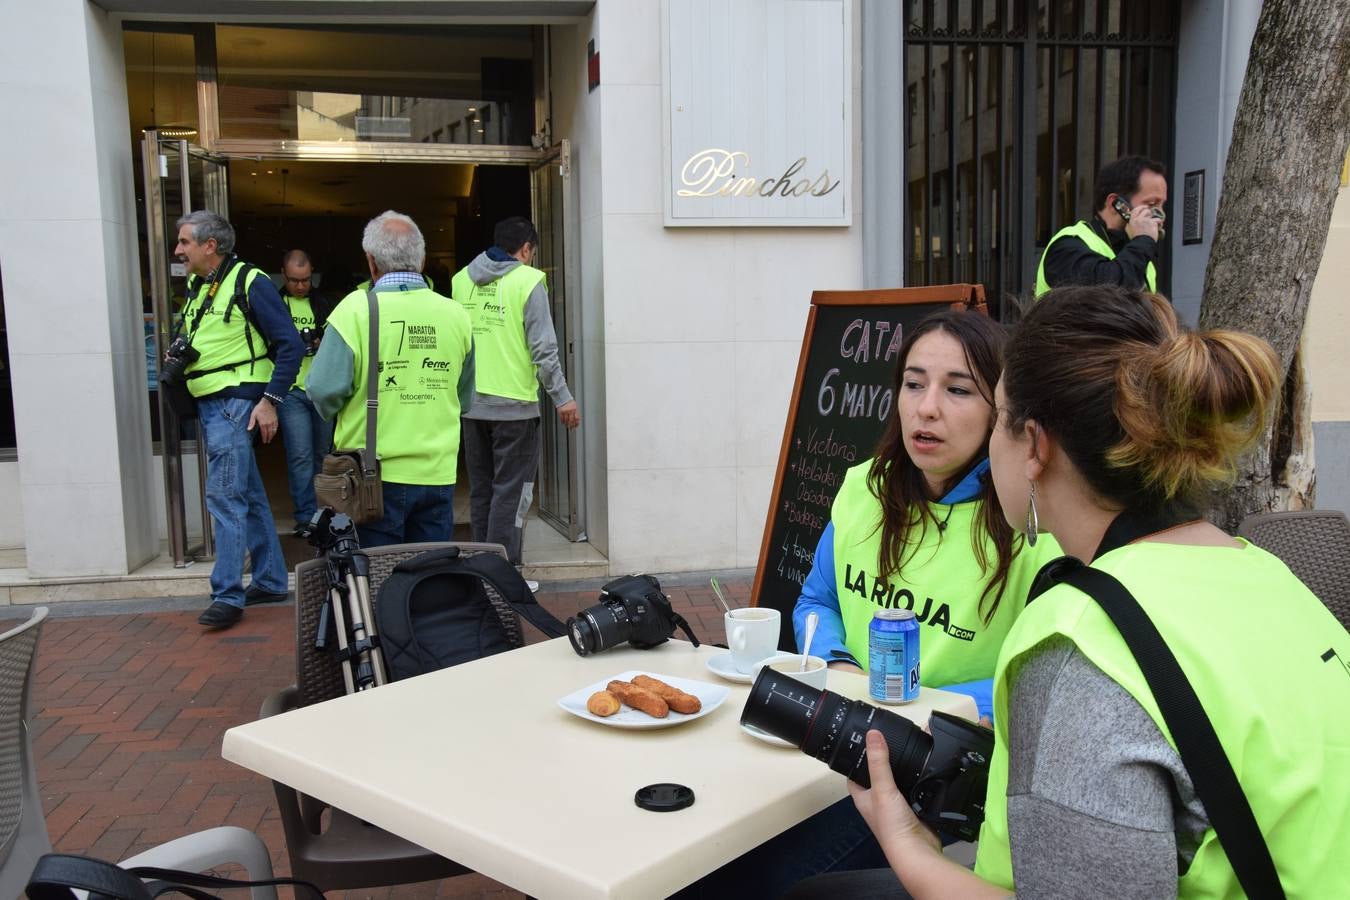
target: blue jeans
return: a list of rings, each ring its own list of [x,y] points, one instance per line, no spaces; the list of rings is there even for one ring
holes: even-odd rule
[[[333,426],[321,417],[303,389],[292,388],[285,401],[277,410],[279,425],[285,448],[289,490],[293,502],[296,524],[305,525],[311,521],[316,510],[316,502],[313,481],[315,474],[321,470],[323,457],[328,453],[331,445]]]
[[[252,583],[270,593],[285,593],[287,589],[287,571],[271,512],[254,456],[253,435],[246,428],[255,403],[249,400],[234,398],[208,398],[199,401],[199,417],[207,453],[206,504],[214,523],[216,556],[210,579],[212,600],[240,607],[244,605],[243,571],[246,550],[252,562]]]
[[[454,485],[415,485],[395,483],[386,481],[383,485],[384,516],[377,521],[357,526],[360,545],[365,548],[404,543],[443,542],[452,540],[454,510],[453,505]]]

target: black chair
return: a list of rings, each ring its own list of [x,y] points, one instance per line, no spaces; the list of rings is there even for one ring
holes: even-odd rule
[[[442,879],[471,872],[461,865],[278,782],[273,781],[294,878],[312,882],[325,891],[379,887]],[[259,714],[261,718],[342,696],[346,691],[336,653],[316,651],[313,641],[329,588],[323,559],[304,562],[296,567],[296,641],[297,683],[266,699]],[[364,550],[370,561],[369,585],[372,599],[397,564],[423,552],[457,545],[465,556],[486,552],[506,556],[505,548],[496,544],[454,543],[423,543],[386,546]],[[525,645],[521,623],[507,602],[489,587],[485,588],[515,648]],[[329,813],[327,827],[323,827],[326,809]]]

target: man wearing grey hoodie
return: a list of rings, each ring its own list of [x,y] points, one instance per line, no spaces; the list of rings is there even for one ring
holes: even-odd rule
[[[560,420],[568,429],[579,426],[580,415],[561,368],[544,273],[531,265],[540,240],[532,223],[523,217],[510,217],[498,223],[494,230],[494,244],[452,278],[452,297],[469,311],[472,323],[476,365],[474,395],[462,423],[463,444],[470,483],[472,539],[505,545],[511,563],[520,566],[524,517],[531,504],[541,448],[538,390],[541,384],[556,407]]]

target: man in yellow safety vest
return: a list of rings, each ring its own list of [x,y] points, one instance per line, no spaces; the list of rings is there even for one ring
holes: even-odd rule
[[[476,381],[472,404],[464,413],[463,439],[470,482],[472,539],[503,544],[511,562],[520,566],[524,517],[531,503],[541,447],[539,396],[540,385],[548,393],[564,426],[574,428],[580,424],[580,413],[562,372],[544,272],[533,266],[540,238],[530,220],[514,216],[496,224],[493,245],[452,278],[452,297],[468,311],[472,321],[476,361]]]
[[[1108,284],[1156,292],[1159,248],[1163,238],[1164,207],[1168,190],[1165,167],[1160,163],[1138,155],[1124,157],[1106,165],[1098,174],[1094,188],[1094,214],[1090,220],[1081,220],[1057,232],[1047,245],[1038,267],[1035,294],[1038,299],[1055,286]]]

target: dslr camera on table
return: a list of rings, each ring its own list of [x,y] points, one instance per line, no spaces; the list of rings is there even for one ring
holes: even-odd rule
[[[577,654],[584,657],[628,641],[636,649],[651,649],[669,640],[678,626],[696,648],[701,645],[685,618],[675,611],[669,599],[661,590],[660,582],[654,577],[646,574],[634,574],[612,580],[601,588],[600,602],[566,621],[568,637]]]

